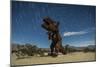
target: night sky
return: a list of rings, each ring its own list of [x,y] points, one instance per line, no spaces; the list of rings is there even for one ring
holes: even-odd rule
[[[54,20],[60,22],[59,28],[61,36],[62,36],[62,44],[64,45],[68,44],[72,46],[80,46],[95,45],[95,37],[96,29],[95,31],[96,23],[96,7],[94,6],[83,6],[79,5],[57,4],[38,3],[34,2],[24,2],[12,1],[11,12],[12,10],[11,15],[12,20],[11,27],[11,39],[12,43],[24,44],[27,43],[34,44],[38,46],[39,47],[49,47],[51,42],[51,41],[48,40],[48,37],[45,30],[41,27],[41,25],[43,22],[43,18],[47,16],[48,16]]]

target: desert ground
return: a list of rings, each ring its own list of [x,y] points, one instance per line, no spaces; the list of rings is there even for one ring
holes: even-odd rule
[[[95,58],[96,56],[95,52],[86,52],[88,53],[80,52],[73,52],[75,53],[71,53],[64,55],[58,55],[58,57],[53,57],[49,56],[43,57],[33,56],[25,58],[20,59],[16,59],[16,56],[14,55],[11,56],[11,65],[28,65],[41,64],[45,64],[58,63],[63,63],[67,62],[65,63],[70,62],[75,62],[88,61],[94,61],[97,59]]]

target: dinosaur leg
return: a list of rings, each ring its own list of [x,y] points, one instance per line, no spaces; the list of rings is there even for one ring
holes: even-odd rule
[[[62,54],[66,54],[66,53],[60,41],[57,43],[58,45],[59,50],[58,48],[59,52],[61,52]]]
[[[52,42],[50,46],[51,52],[51,54],[49,55],[53,55],[54,49],[54,43]]]

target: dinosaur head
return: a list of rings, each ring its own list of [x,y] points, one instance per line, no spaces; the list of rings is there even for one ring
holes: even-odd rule
[[[48,31],[53,32],[59,31],[58,30],[59,23],[58,23],[54,21],[50,18],[49,17],[45,17],[43,20],[44,23],[40,26],[43,26],[41,27]]]

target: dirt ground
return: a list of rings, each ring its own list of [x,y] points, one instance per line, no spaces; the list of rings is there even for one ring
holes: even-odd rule
[[[95,61],[96,59],[95,60],[96,55],[95,57],[95,52],[90,52],[86,53],[80,52],[74,52],[76,53],[71,53],[64,55],[60,55],[57,57],[53,57],[49,56],[45,57],[40,57],[34,56],[26,58],[20,59],[16,59],[16,58],[13,54],[11,57],[11,65],[31,65],[34,64],[32,65],[37,64],[44,64],[57,63],[61,63],[65,62],[63,63],[67,62],[65,63],[70,62],[74,62],[87,61]]]

